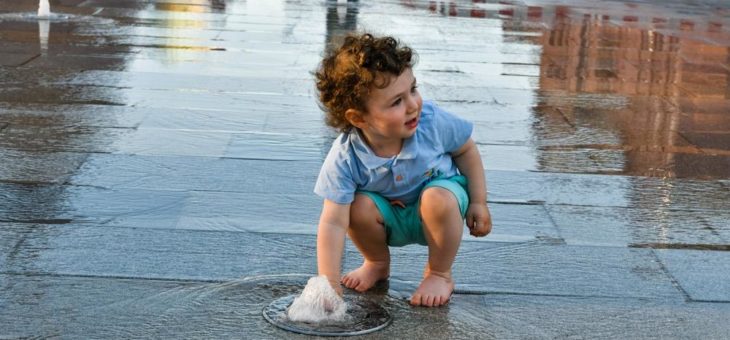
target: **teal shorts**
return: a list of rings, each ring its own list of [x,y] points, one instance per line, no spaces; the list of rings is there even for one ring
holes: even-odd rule
[[[358,191],[357,193],[364,194],[374,201],[383,218],[387,239],[388,246],[403,246],[416,243],[416,244],[427,245],[427,243],[423,229],[418,207],[420,206],[420,196],[418,202],[408,205],[404,208],[391,204],[389,200],[377,193],[366,191]],[[467,181],[464,176],[458,175],[450,178],[441,178],[435,179],[427,183],[422,190],[432,187],[440,187],[448,190],[453,193],[458,202],[462,219],[465,215],[469,203],[469,199],[467,187]]]

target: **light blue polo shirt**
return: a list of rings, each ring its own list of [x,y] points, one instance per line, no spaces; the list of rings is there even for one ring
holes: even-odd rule
[[[449,153],[456,151],[468,141],[474,128],[472,123],[443,110],[430,101],[424,101],[419,123],[413,136],[405,140],[400,153],[392,158],[383,158],[376,155],[365,142],[358,129],[354,128],[348,132],[340,134],[335,140],[322,166],[314,190],[317,195],[339,204],[350,204],[354,199],[355,192],[359,190],[376,192],[390,200],[399,200],[406,204],[415,203],[424,185],[435,177],[450,177],[460,174]]]

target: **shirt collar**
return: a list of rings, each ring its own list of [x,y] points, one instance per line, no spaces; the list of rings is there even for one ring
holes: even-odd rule
[[[389,162],[393,158],[385,158],[377,156],[366,143],[359,130],[354,127],[350,134],[350,141],[356,155],[365,167],[370,170],[378,168]],[[405,140],[402,148],[399,154],[395,158],[394,163],[399,160],[412,159],[416,158],[417,149],[418,145],[417,140],[417,134],[414,134],[413,136]]]

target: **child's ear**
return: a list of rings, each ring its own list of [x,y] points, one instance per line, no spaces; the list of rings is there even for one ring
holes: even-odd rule
[[[361,111],[354,109],[348,109],[345,113],[345,118],[354,126],[362,129],[365,123],[365,121],[363,118],[363,114]]]

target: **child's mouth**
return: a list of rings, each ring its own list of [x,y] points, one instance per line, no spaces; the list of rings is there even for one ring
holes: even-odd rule
[[[405,124],[409,129],[413,129],[417,127],[418,121],[418,117],[416,117],[406,122]]]

